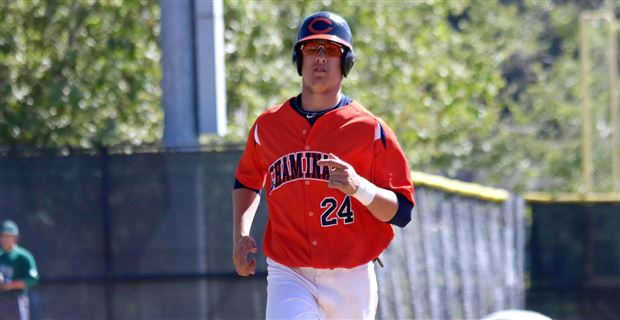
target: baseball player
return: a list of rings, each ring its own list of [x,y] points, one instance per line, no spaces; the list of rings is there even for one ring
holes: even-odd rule
[[[28,289],[38,284],[38,273],[34,258],[29,251],[17,245],[17,238],[19,234],[18,226],[12,220],[4,220],[0,226],[0,319],[12,320],[14,319],[25,320],[30,319],[30,306],[29,302]]]
[[[355,61],[350,28],[343,18],[331,12],[319,12],[306,17],[300,26],[293,49],[293,60],[302,79],[301,94],[268,109],[257,118],[249,133],[245,150],[237,167],[233,201],[233,262],[239,276],[255,274],[256,260],[248,256],[258,251],[256,243],[249,233],[261,194],[267,197],[269,215],[264,237],[263,249],[268,263],[266,319],[374,319],[378,301],[377,283],[373,263],[386,248],[394,237],[392,225],[403,227],[411,220],[414,198],[409,166],[393,132],[384,122],[341,91],[341,83],[350,71]]]

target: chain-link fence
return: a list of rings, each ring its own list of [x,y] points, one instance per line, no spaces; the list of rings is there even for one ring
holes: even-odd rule
[[[380,289],[382,301],[380,305],[381,316],[385,319],[479,319],[498,310],[524,308],[524,278],[523,271],[524,247],[524,203],[521,197],[510,197],[501,202],[488,201],[427,187],[417,187],[416,192],[417,207],[414,221],[409,227],[397,230],[395,240],[384,255],[386,269],[379,270]]]
[[[597,11],[593,12],[585,12],[581,15],[580,26],[580,58],[581,70],[580,74],[581,82],[580,86],[582,117],[582,179],[583,191],[590,192],[605,192],[620,191],[620,114],[618,96],[620,89],[618,85],[618,64],[620,59],[617,48],[617,23],[613,11]]]
[[[234,179],[234,169],[240,156],[239,148],[233,150],[180,152],[159,150],[153,152],[87,151],[55,156],[45,152],[0,155],[0,219],[10,218],[17,221],[22,231],[21,244],[33,252],[38,262],[42,281],[36,293],[40,301],[38,313],[45,319],[253,319],[263,317],[266,297],[266,267],[263,256],[258,256],[258,276],[242,278],[236,276],[231,262],[231,191]],[[383,257],[387,267],[378,269],[381,299],[379,317],[387,319],[399,318],[434,319],[476,318],[501,309],[523,307],[523,200],[511,197],[504,202],[487,201],[422,186],[416,189],[417,207],[414,220],[407,228],[397,230],[396,240]],[[253,229],[254,237],[260,241],[267,215],[262,202]]]

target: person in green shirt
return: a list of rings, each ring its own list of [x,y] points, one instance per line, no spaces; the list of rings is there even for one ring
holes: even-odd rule
[[[17,245],[17,241],[19,234],[19,230],[17,224],[10,220],[4,220],[0,226],[0,320],[11,319],[26,320],[30,318],[28,289],[38,285],[39,277],[34,257],[29,251]]]

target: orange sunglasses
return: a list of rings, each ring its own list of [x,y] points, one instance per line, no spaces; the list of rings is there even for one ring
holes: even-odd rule
[[[313,41],[305,43],[301,46],[301,51],[305,54],[311,56],[318,55],[321,49],[323,49],[326,55],[332,57],[340,57],[344,51],[342,47],[338,44],[333,42],[327,41]]]

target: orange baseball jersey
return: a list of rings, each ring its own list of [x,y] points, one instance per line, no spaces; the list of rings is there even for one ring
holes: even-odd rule
[[[247,144],[236,171],[236,178],[242,185],[256,190],[263,189],[267,200],[269,216],[264,236],[263,250],[266,256],[289,267],[338,268],[351,268],[368,262],[376,258],[387,248],[394,235],[391,225],[375,218],[364,205],[354,198],[328,186],[329,167],[316,165],[318,160],[326,158],[331,153],[353,166],[356,172],[379,187],[392,190],[414,204],[414,191],[408,164],[394,134],[382,120],[376,117],[355,101],[325,113],[312,125],[290,105],[293,98],[280,105],[273,106],[260,115],[254,123],[248,136]]]

